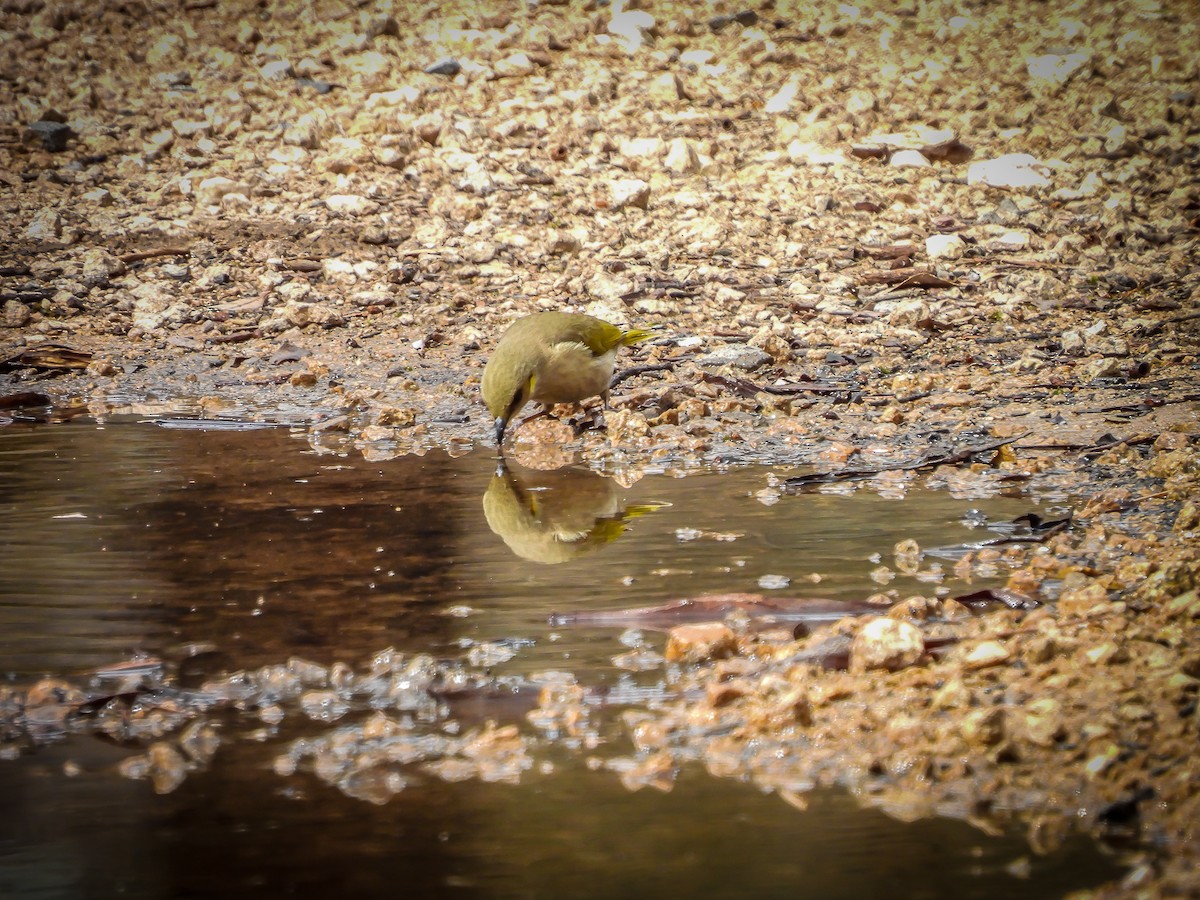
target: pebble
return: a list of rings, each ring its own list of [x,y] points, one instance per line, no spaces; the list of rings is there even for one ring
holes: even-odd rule
[[[492,68],[497,77],[519,77],[528,75],[534,71],[535,65],[526,53],[518,52],[497,61]]]
[[[196,202],[203,205],[212,206],[220,206],[222,201],[227,195],[234,194],[248,195],[250,191],[249,185],[224,176],[210,176],[197,183],[193,190],[193,195]]]
[[[909,622],[885,617],[879,617],[867,621],[859,630],[852,640],[850,651],[850,666],[852,671],[861,672],[873,669],[884,669],[895,671],[912,665],[921,659],[924,654],[924,640],[919,629]]]
[[[86,251],[82,258],[82,271],[81,280],[86,287],[91,288],[107,285],[112,278],[125,274],[127,270],[126,264],[103,248],[93,248]]]
[[[992,708],[971,710],[963,717],[960,727],[960,733],[968,745],[988,747],[998,744],[1006,735],[1006,711],[1001,707],[990,707]]]
[[[971,164],[967,171],[967,185],[981,185],[1000,188],[1015,189],[1023,189],[1049,187],[1051,182],[1047,174],[1049,169],[1032,155],[1024,153],[1012,153],[988,160],[982,160]]]
[[[457,76],[462,70],[462,65],[457,59],[446,57],[435,61],[425,67],[424,72],[428,74],[449,77]]]
[[[960,259],[966,251],[966,242],[959,234],[934,234],[926,238],[925,243],[926,252],[930,259]]]
[[[31,143],[39,143],[44,150],[55,153],[65,151],[68,146],[70,140],[76,136],[72,128],[64,122],[43,120],[39,120],[30,124],[26,132],[26,142]]]
[[[670,143],[663,161],[664,168],[676,174],[685,175],[694,174],[702,170],[701,160],[694,146],[684,138],[675,138]]]
[[[176,300],[177,294],[153,283],[142,283],[135,286],[131,292],[133,300],[132,313],[132,323],[147,332],[153,332],[167,325],[177,325],[183,321],[191,310],[187,304]]]
[[[772,356],[760,349],[744,345],[726,345],[702,356],[697,359],[698,364],[705,367],[720,367],[727,366],[748,372],[754,371],[772,362]]]
[[[648,183],[639,179],[618,179],[610,183],[611,206],[615,209],[621,209],[627,207],[632,207],[645,210],[648,206],[651,194],[651,189]]]
[[[1046,88],[1055,93],[1067,84],[1069,80],[1091,60],[1090,53],[1077,52],[1064,54],[1045,54],[1027,57],[1025,63],[1032,87],[1039,88]]]
[[[25,230],[26,237],[32,241],[51,242],[57,242],[63,235],[63,221],[58,211],[53,208],[45,208],[36,213]]]
[[[379,210],[379,205],[373,201],[359,195],[351,194],[336,194],[325,198],[325,205],[331,212],[354,216],[362,215]]]
[[[728,626],[718,623],[699,623],[676,626],[669,631],[664,655],[667,660],[675,662],[694,663],[734,656],[737,648],[735,635]]]
[[[933,163],[918,150],[912,149],[903,149],[895,152],[890,159],[890,165],[894,168],[931,168]]]
[[[294,71],[291,63],[286,60],[273,60],[260,67],[259,72],[266,79],[272,81],[280,81],[294,76]]]
[[[1001,664],[1008,661],[1011,657],[1010,652],[1000,641],[983,641],[970,650],[963,659],[964,666],[969,669],[979,669]]]
[[[3,303],[3,326],[7,328],[21,328],[28,324],[33,315],[26,304],[14,299],[9,299]]]

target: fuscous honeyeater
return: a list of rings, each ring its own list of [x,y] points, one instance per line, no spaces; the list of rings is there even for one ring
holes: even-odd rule
[[[496,444],[501,445],[507,425],[526,403],[532,400],[547,405],[579,402],[599,394],[606,402],[618,349],[654,336],[653,330],[641,328],[625,330],[589,315],[563,312],[541,312],[518,319],[506,330],[486,365],[482,381],[482,397],[494,420]]]

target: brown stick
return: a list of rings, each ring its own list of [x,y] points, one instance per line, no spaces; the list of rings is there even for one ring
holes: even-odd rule
[[[185,256],[190,254],[189,248],[176,246],[174,247],[165,247],[128,253],[118,257],[122,262],[127,264],[157,257],[164,256]]]

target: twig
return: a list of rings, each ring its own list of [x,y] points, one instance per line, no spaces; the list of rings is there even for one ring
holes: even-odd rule
[[[629,378],[642,374],[653,372],[666,371],[672,371],[675,367],[676,363],[672,361],[661,363],[640,365],[631,367],[615,375],[610,382],[609,387],[610,390],[623,381]]]
[[[928,456],[913,463],[888,466],[872,469],[851,469],[793,477],[781,482],[785,488],[797,488],[810,484],[863,479],[894,471],[914,471],[967,461],[978,454],[993,451],[1020,440],[1032,432],[1027,432],[1021,435],[1011,437],[984,445],[975,446]]]
[[[189,248],[176,246],[174,247],[166,247],[128,253],[118,257],[122,262],[127,264],[157,257],[164,256],[187,256],[190,252]]]
[[[859,283],[865,285],[873,285],[880,284],[892,286],[916,286],[938,288],[947,288],[960,286],[958,282],[945,279],[929,271],[909,270],[884,270],[862,273],[858,279]]]

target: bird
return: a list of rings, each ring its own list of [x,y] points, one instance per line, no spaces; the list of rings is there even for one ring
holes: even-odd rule
[[[493,419],[495,444],[502,446],[507,425],[530,400],[537,401],[548,407],[557,403],[576,403],[600,395],[606,405],[618,349],[649,339],[656,331],[651,328],[624,329],[587,314],[548,311],[528,315],[513,322],[502,336],[485,367],[481,387],[484,402]]]

